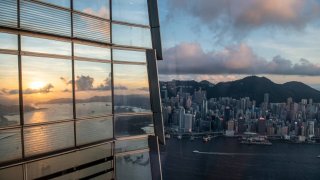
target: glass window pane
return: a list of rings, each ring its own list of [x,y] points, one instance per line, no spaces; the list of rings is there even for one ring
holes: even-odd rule
[[[68,8],[70,8],[70,0],[38,0],[36,1],[40,1],[52,4],[63,7]]]
[[[86,16],[74,13],[73,15],[74,25],[74,37],[77,38],[95,41],[99,42],[110,43],[110,23],[106,21],[99,19]]]
[[[138,139],[122,140],[120,140],[115,142],[115,152],[117,153],[121,153],[130,151],[146,149],[148,148],[148,138],[142,138]]]
[[[73,119],[72,88],[72,68],[70,60],[56,59],[48,58],[32,57],[22,56],[22,67],[23,71],[22,74],[23,86],[24,108],[24,121],[26,124],[69,119]]]
[[[112,162],[110,161],[108,162],[107,162],[93,166],[90,167],[79,171],[77,173],[77,178],[79,179],[83,178],[86,179],[86,177],[99,173],[100,173],[107,170],[112,168]]]
[[[119,45],[124,45],[137,47],[152,48],[151,36],[151,32],[150,29],[146,28],[137,27],[122,25],[113,23],[112,26],[112,33],[113,43]]]
[[[148,6],[147,0],[113,0],[112,3],[112,16],[113,20],[120,21],[137,24],[148,25],[149,25]]]
[[[118,137],[132,136],[148,134],[152,134],[154,133],[154,129],[152,115],[137,115],[135,116],[116,116],[115,123],[115,136]]]
[[[75,79],[76,93],[76,108],[77,118],[89,116],[97,116],[104,115],[112,113],[112,108],[111,85],[111,67],[110,63],[89,62],[83,61],[75,61],[75,73],[76,81]]]
[[[74,0],[74,10],[77,10],[81,12],[96,16],[104,18],[109,19],[110,15],[109,10],[109,0]]]
[[[2,26],[13,27],[17,27],[17,0],[1,0],[0,3],[0,9],[1,7],[0,14],[0,25]]]
[[[21,164],[20,166],[16,166],[4,169],[1,169],[0,172],[0,179],[5,180],[23,180],[23,168]]]
[[[116,159],[116,179],[119,180],[129,180],[127,179],[134,180],[148,180],[152,179],[151,172],[151,167],[150,163],[149,152],[144,152],[146,153],[132,154],[121,156],[117,156]]]
[[[105,144],[91,148],[83,150],[77,152],[77,162],[76,160],[77,165],[80,165],[92,162],[106,158],[112,156],[112,147],[110,143],[109,144]]]
[[[27,179],[34,179],[49,175],[58,172],[75,167],[76,165],[76,153],[70,153],[68,154],[67,154],[50,158],[37,161],[29,163],[28,162],[26,166],[27,174]]]
[[[39,4],[31,1],[27,1],[23,0],[24,1],[20,1],[20,25],[22,29],[24,29],[41,32],[53,34],[70,37],[71,35],[71,15],[69,11],[51,7]]]
[[[71,56],[71,44],[70,42],[66,42],[51,40],[47,39],[39,38],[32,37],[22,36],[21,41],[22,51],[26,51],[40,53],[54,54],[58,55],[62,55]]]
[[[109,48],[106,48],[93,46],[78,44],[74,44],[74,52],[76,57],[80,57],[89,58],[105,60],[111,60],[111,52]]]
[[[151,112],[150,97],[148,78],[147,69],[145,65],[134,65],[114,64],[114,90],[115,112],[119,113],[122,112]]]
[[[72,122],[65,122],[67,123],[62,123],[46,125],[37,126],[33,127],[29,127],[24,129],[24,134],[25,152],[26,156],[31,156],[63,149],[72,147],[75,145],[74,140],[74,123]]]
[[[133,51],[127,50],[113,49],[113,60],[115,61],[119,61],[136,62],[141,62],[146,63],[146,52],[144,51]]]
[[[92,119],[77,121],[76,128],[77,140],[77,144],[80,145],[96,142],[113,138],[113,126],[112,117],[104,117],[102,118]]]
[[[18,40],[17,35],[14,34],[0,33],[0,49],[17,50],[18,48]]]
[[[0,130],[0,163],[12,160],[21,159],[22,157],[21,137],[21,129],[14,129],[10,130]]]
[[[19,90],[18,67],[18,57],[15,55],[8,55],[0,54],[0,83],[0,97],[0,127],[8,126],[12,125],[16,125],[20,124],[20,119],[19,96]]]

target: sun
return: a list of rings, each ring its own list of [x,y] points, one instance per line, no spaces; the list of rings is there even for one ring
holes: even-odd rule
[[[34,81],[36,82],[31,82],[29,86],[30,86],[31,89],[40,89],[44,87],[45,85],[45,83],[40,81]]]

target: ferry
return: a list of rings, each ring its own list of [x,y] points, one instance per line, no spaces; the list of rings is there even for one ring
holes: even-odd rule
[[[212,138],[212,136],[210,135],[205,136],[203,137],[203,141],[206,142],[210,141]]]
[[[268,141],[266,136],[258,136],[256,137],[251,137],[241,138],[243,139],[239,142],[242,144],[253,145],[272,145],[272,144],[269,140]]]

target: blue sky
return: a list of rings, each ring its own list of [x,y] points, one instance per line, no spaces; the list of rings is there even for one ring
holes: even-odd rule
[[[231,0],[223,1],[219,0],[160,0],[159,9],[165,61],[159,63],[161,79],[165,80],[174,79],[193,79],[198,80],[207,79],[213,82],[226,81],[238,79],[248,75],[266,76],[272,80],[279,83],[296,80],[304,82],[315,87],[320,83],[320,43],[319,39],[320,33],[320,0],[314,0]]]

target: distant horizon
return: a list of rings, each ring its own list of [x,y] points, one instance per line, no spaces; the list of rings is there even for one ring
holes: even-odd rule
[[[309,86],[314,89],[320,91],[320,84],[312,84],[306,83],[302,81],[296,80],[290,80],[283,82],[278,82],[273,80],[273,79],[263,75],[251,75],[243,76],[233,79],[227,79],[218,81],[214,81],[214,80],[207,78],[209,79],[200,79],[194,78],[194,79],[186,77],[180,78],[182,77],[177,76],[177,78],[170,78],[172,79],[164,78],[164,77],[160,75],[160,81],[164,82],[175,81],[173,80],[180,81],[191,81],[193,80],[197,82],[206,81],[211,82],[209,83],[215,84],[222,83],[231,82],[243,79],[247,77],[253,77],[251,76],[260,77],[264,77],[277,84],[284,84],[290,82],[300,82],[304,84]]]

